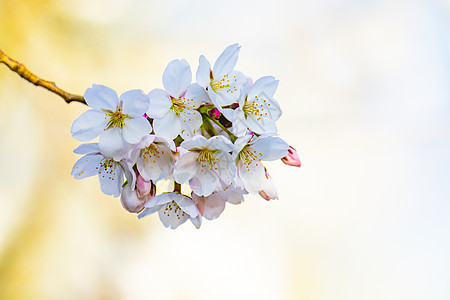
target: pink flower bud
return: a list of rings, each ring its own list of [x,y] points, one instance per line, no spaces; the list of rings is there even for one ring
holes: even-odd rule
[[[212,108],[214,109],[210,109],[208,112],[208,115],[212,118],[216,118],[216,119],[220,118],[221,114],[221,112],[216,108]]]
[[[152,188],[153,184],[151,180],[150,181],[146,181],[140,174],[137,174],[136,185],[136,190],[138,197],[142,197],[147,195],[151,193]]]
[[[131,188],[130,184],[128,184],[123,188],[121,196],[121,203],[124,209],[132,213],[136,213],[140,212],[144,208],[144,204],[148,201],[147,197],[138,198],[137,194],[137,190],[131,190]]]
[[[288,155],[287,156],[282,158],[281,160],[286,164],[290,166],[300,167],[301,166],[301,162],[297,152],[291,145],[288,151]]]

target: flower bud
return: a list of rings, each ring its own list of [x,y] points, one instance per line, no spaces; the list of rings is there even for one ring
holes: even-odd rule
[[[151,180],[150,181],[146,181],[140,174],[137,174],[136,184],[136,188],[137,196],[139,197],[143,197],[151,193],[152,188],[153,184]]]
[[[214,109],[210,109],[208,112],[208,114],[211,118],[215,118],[216,119],[220,118],[221,114],[221,112],[216,108],[212,108]]]
[[[137,195],[137,190],[133,191],[130,184],[128,184],[123,188],[121,196],[121,203],[124,209],[132,213],[136,213],[140,212],[144,208],[144,204],[148,201],[149,197],[145,197],[139,198]]]
[[[286,164],[290,166],[300,167],[301,166],[301,162],[297,152],[291,145],[290,148],[288,150],[288,154],[287,156],[282,158],[281,160]]]

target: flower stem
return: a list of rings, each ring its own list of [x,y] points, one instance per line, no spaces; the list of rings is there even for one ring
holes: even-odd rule
[[[173,192],[176,192],[181,193],[181,184],[178,183],[174,181],[174,188]]]
[[[60,88],[53,82],[45,80],[37,76],[30,71],[22,64],[18,62],[10,57],[0,49],[0,63],[4,64],[11,70],[21,76],[21,77],[37,86],[40,86],[58,95],[64,99],[66,103],[75,102],[79,102],[85,104],[87,104],[83,96],[72,94],[65,91]]]
[[[234,134],[233,134],[224,126],[216,119],[208,116],[206,117],[210,120],[211,120],[219,126],[223,131],[227,133],[233,143],[234,143],[237,138]]]

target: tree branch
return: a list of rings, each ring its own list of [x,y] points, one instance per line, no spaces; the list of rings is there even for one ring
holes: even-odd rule
[[[66,103],[75,102],[79,102],[85,104],[87,104],[83,96],[72,94],[65,91],[60,88],[53,82],[45,80],[37,76],[30,71],[22,64],[16,61],[10,57],[0,49],[0,63],[4,64],[11,70],[21,76],[21,77],[37,86],[40,86],[58,95],[64,99]]]

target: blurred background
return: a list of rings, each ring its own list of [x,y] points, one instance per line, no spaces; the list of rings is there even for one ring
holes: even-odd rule
[[[298,149],[303,165],[299,170],[275,161],[267,165],[278,186],[281,200],[268,202],[257,196],[247,196],[244,203],[237,206],[229,205],[218,220],[205,222],[198,231],[188,222],[174,231],[164,228],[157,216],[140,220],[122,209],[119,199],[102,195],[96,176],[78,182],[70,176],[72,165],[79,157],[71,152],[79,143],[70,137],[70,123],[88,107],[77,103],[67,104],[59,97],[26,82],[0,64],[0,299],[393,299],[450,299],[450,117],[450,2],[442,0],[340,0],[180,1],[0,0],[0,48],[43,78],[56,81],[58,85],[69,92],[81,94],[94,83],[107,85],[120,93],[137,87],[146,91],[163,86],[161,76],[168,61],[177,58],[186,58],[195,74],[200,53],[213,62],[226,46],[236,42],[242,45],[237,68],[255,79],[272,74],[281,81],[276,96],[284,112],[278,124],[281,137]]]

